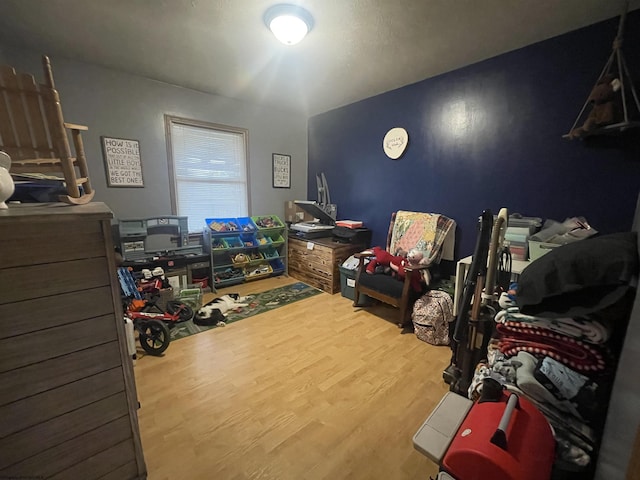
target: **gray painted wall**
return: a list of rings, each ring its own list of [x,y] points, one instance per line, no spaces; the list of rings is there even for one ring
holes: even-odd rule
[[[112,210],[116,218],[132,218],[170,214],[171,210],[164,118],[166,114],[248,129],[249,141],[250,215],[275,214],[284,217],[284,201],[307,198],[307,117],[300,114],[277,110],[224,97],[203,93],[92,65],[51,56],[56,86],[60,94],[65,121],[86,125],[90,128],[83,136],[92,184],[96,190],[95,201],[105,202]],[[145,188],[107,188],[103,158],[100,141],[101,135],[139,140]],[[35,74],[37,81],[43,82],[41,53],[0,45],[0,63],[12,65],[19,71]],[[290,154],[292,158],[291,189],[272,189],[272,153]]]

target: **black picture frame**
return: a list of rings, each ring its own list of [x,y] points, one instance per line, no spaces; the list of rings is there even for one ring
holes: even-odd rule
[[[144,184],[139,142],[138,140],[101,136],[101,143],[103,154],[107,183],[107,187],[144,188]]]
[[[291,156],[286,154],[272,153],[272,184],[273,188],[291,188]]]

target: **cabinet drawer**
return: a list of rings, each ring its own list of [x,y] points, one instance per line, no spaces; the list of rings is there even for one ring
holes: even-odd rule
[[[110,285],[111,281],[109,267],[106,257],[51,263],[24,267],[6,268],[0,269],[0,304],[7,303],[83,290],[97,287]],[[69,305],[70,310],[74,305]]]
[[[0,305],[0,339],[37,331],[98,316],[114,313],[114,306],[110,285],[76,292],[27,300]]]
[[[47,421],[125,390],[125,386],[121,367],[117,367],[47,391],[39,394],[22,399],[0,407],[0,439],[22,430]]]
[[[0,235],[0,251],[3,255],[3,263],[0,268],[5,268],[98,257],[106,255],[104,235],[99,222],[82,222],[78,224],[74,224],[71,232],[69,223],[64,222],[54,223],[44,223],[22,224],[19,229],[2,229],[2,235]]]
[[[115,340],[117,337],[114,314],[105,316],[88,319],[83,321],[0,340],[0,372],[3,372],[71,353]]]
[[[292,255],[289,259],[289,266],[296,266],[300,269],[305,269],[317,271],[329,276],[333,275],[334,269],[334,264],[329,260],[314,257],[310,255],[304,256]]]
[[[0,451],[4,452],[0,458],[0,471],[13,464],[27,459],[46,450],[127,415],[128,411],[128,404],[125,392],[121,392],[45,422],[0,439]]]
[[[41,393],[59,386],[74,382],[83,378],[117,367],[121,364],[120,347],[117,340],[94,347],[83,349],[77,352],[61,356],[13,370],[8,371],[0,374],[0,406],[20,399]]]
[[[300,261],[291,260],[289,264],[297,265],[299,269],[304,270],[315,273],[322,276],[330,277],[334,275],[334,265],[326,262],[316,261],[313,259],[304,259]]]
[[[320,289],[327,293],[331,294],[335,293],[333,278],[327,275],[305,269],[298,269],[290,267],[289,270],[289,275],[312,286]]]
[[[48,478],[59,473],[64,478],[95,478],[95,475],[85,473],[81,476],[66,476],[66,469],[73,468],[84,460],[95,456],[126,440],[131,438],[131,426],[129,418],[125,416],[104,425],[53,447],[40,452],[0,472],[4,477],[25,478]],[[139,478],[137,474],[137,467],[134,460],[126,463],[126,469],[117,468],[112,472],[115,476],[99,478],[111,478],[119,480]],[[119,456],[115,461],[126,462],[123,458]],[[125,457],[131,456],[131,452],[124,452]]]

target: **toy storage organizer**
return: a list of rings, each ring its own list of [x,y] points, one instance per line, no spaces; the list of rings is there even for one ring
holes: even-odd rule
[[[283,274],[286,270],[286,243],[285,224],[275,215],[263,215],[251,217],[225,218],[214,218],[206,219],[206,226],[204,230],[204,244],[211,257],[213,287],[219,288],[261,278]]]

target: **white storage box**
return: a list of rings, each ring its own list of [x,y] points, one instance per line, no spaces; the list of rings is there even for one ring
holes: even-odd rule
[[[561,246],[562,245],[551,243],[541,242],[537,241],[529,240],[529,258],[531,262],[541,257],[545,254],[549,252],[553,249]]]

